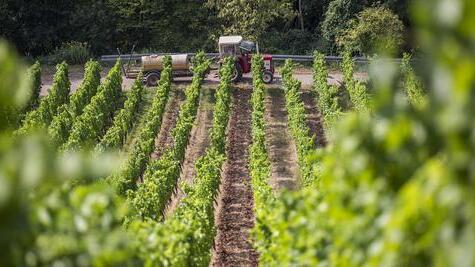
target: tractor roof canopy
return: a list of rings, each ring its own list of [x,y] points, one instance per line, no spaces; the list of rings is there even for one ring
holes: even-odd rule
[[[250,41],[243,40],[242,36],[221,36],[219,39],[219,49],[221,54],[225,53],[230,54],[234,54],[237,52],[234,50],[239,48],[248,52],[252,52],[255,48],[255,46],[254,42]],[[236,48],[229,48],[230,46]]]
[[[222,45],[236,44],[240,44],[241,43],[243,39],[242,36],[221,36],[219,39],[219,43],[220,47]]]

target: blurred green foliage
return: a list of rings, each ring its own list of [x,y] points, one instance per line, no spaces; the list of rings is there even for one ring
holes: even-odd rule
[[[362,112],[350,112],[340,117],[332,130],[332,142],[324,149],[315,152],[314,163],[319,166],[313,176],[317,183],[298,192],[286,193],[270,208],[267,229],[268,246],[260,249],[262,264],[273,266],[475,266],[473,253],[475,246],[475,198],[473,193],[475,178],[475,149],[473,116],[475,107],[475,40],[475,5],[473,1],[417,0],[413,7],[413,16],[417,26],[418,40],[427,57],[425,61],[426,74],[421,74],[427,85],[427,105],[421,108],[410,104],[401,87],[398,72],[402,71],[395,65],[376,58],[370,68],[375,89],[372,98],[373,108],[370,113]]]
[[[4,122],[15,114],[7,114],[26,107],[28,100],[28,77],[21,73],[26,73],[26,69],[21,65],[15,53],[3,43],[0,43],[0,105],[12,109],[2,109],[0,132],[0,254],[2,266],[118,266],[138,264],[129,244],[130,238],[121,225],[123,218],[129,211],[123,203],[106,184],[94,184],[73,188],[66,182],[72,179],[92,181],[109,173],[118,161],[116,156],[98,155],[94,157],[87,153],[59,153],[46,137],[45,133],[32,131],[25,135],[13,137],[11,128]]]
[[[426,99],[423,88],[422,81],[417,77],[411,64],[411,55],[405,53],[402,60],[401,67],[401,72],[403,81],[403,85],[406,91],[409,102],[417,107],[423,108],[427,104]]]
[[[295,265],[314,266],[475,266],[474,248],[475,244],[475,127],[473,115],[475,108],[475,2],[468,0],[416,0],[412,9],[419,43],[425,54],[425,72],[419,75],[425,86],[425,105],[419,106],[407,100],[411,89],[401,90],[400,76],[406,77],[403,82],[408,87],[408,65],[401,68],[381,59],[375,59],[370,68],[374,91],[371,102],[371,112],[348,112],[339,116],[332,126],[331,144],[308,157],[308,163],[318,166],[310,176],[314,181],[300,191],[283,193],[269,205],[259,205],[267,221],[259,221],[257,234],[261,263],[270,266]],[[190,210],[177,220],[175,231],[182,234],[178,240],[164,239],[181,245],[157,248],[157,235],[168,237],[158,224],[148,224],[159,230],[147,228],[147,222],[129,222],[129,228],[123,228],[123,221],[131,212],[114,188],[96,179],[109,175],[119,162],[114,157],[73,152],[60,153],[52,146],[44,133],[33,131],[14,137],[11,121],[18,119],[18,111],[27,106],[31,86],[26,70],[11,49],[0,42],[0,258],[4,266],[134,266],[149,262],[153,264],[158,256],[193,255],[189,258],[170,257],[185,265],[193,260],[203,264],[210,255],[196,252],[209,251],[211,231],[185,232],[190,229],[207,229],[208,220],[195,220],[193,215],[205,210],[203,218],[210,219],[213,193],[205,189],[217,188],[218,170],[223,158],[216,153],[207,154],[209,161],[198,161],[200,180],[190,198],[204,206],[187,206]],[[299,120],[301,111],[296,95],[299,84],[291,78],[289,63],[284,70],[289,104],[289,114]],[[258,89],[253,98],[253,136],[261,145],[255,152],[262,152],[262,116],[256,99],[262,99]],[[59,68],[55,82],[58,86],[68,84],[63,78],[68,68],[63,64]],[[316,84],[322,91],[322,70],[316,70]],[[261,154],[254,154],[253,163],[266,158]],[[190,243],[195,234],[204,242]],[[85,182],[79,186],[69,182],[73,179]],[[317,53],[316,68],[323,67]],[[206,72],[206,68],[198,67],[197,72]],[[197,250],[189,250],[194,244],[199,246]],[[223,138],[223,131],[216,134]]]
[[[29,96],[29,101],[26,106],[25,111],[28,111],[32,109],[36,108],[40,100],[41,85],[41,67],[39,62],[37,60],[28,70],[28,80],[29,78],[31,85],[30,89],[31,88]]]
[[[122,226],[122,222],[128,211],[126,204],[118,197],[110,186],[104,183],[98,183],[85,186],[80,186],[73,188],[66,187],[61,190],[55,190],[45,193],[35,205],[33,214],[36,237],[33,248],[25,255],[27,266],[38,266],[62,264],[66,266],[126,266],[139,261],[130,244],[132,239]]]
[[[64,62],[56,66],[56,72],[53,79],[53,86],[48,91],[48,95],[41,99],[38,108],[29,112],[21,123],[21,127],[15,132],[15,135],[26,135],[38,129],[46,129],[50,124],[53,119],[58,113],[60,106],[69,102],[70,84],[68,73],[68,64]]]

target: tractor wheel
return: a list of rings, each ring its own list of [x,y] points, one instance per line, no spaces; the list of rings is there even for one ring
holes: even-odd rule
[[[235,63],[235,67],[232,74],[232,78],[231,81],[235,83],[239,82],[242,78],[242,69],[241,65],[237,62]]]
[[[159,85],[158,84],[158,82],[160,78],[160,74],[157,72],[149,72],[145,77],[146,85],[150,87]]]
[[[273,77],[274,79],[272,72],[265,70],[267,71],[264,71],[262,78],[264,83],[267,84],[269,84],[273,82]]]

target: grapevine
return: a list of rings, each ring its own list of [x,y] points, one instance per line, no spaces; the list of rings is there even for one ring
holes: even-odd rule
[[[100,84],[100,74],[101,68],[98,62],[90,61],[85,64],[85,75],[82,84],[70,98],[69,104],[65,104],[59,108],[59,112],[53,119],[48,129],[48,133],[55,145],[59,147],[67,141],[75,118],[82,114],[84,107],[88,105],[92,97],[95,95]]]
[[[28,78],[30,82],[31,86],[29,98],[29,100],[26,106],[26,111],[31,110],[37,107],[39,100],[40,102],[41,82],[41,68],[40,64],[37,60],[28,70]]]
[[[111,181],[117,189],[119,194],[125,196],[128,189],[136,189],[136,181],[143,173],[153,151],[155,138],[160,128],[166,104],[168,99],[171,86],[171,57],[165,57],[164,62],[164,69],[162,70],[160,79],[157,90],[152,102],[152,106],[145,116],[146,122],[139,134],[139,137],[125,164],[121,169],[119,173],[110,177]]]
[[[107,127],[111,122],[116,110],[121,106],[121,99],[122,89],[121,85],[122,81],[120,65],[119,60],[115,65],[110,71],[104,83],[101,84],[99,90],[98,88],[99,93],[92,97],[91,101],[84,109],[83,113],[75,119],[71,129],[71,133],[67,142],[63,145],[62,149],[68,150],[77,149],[84,147],[89,147],[97,143]]]
[[[28,113],[22,123],[22,126],[16,131],[15,135],[25,135],[36,129],[45,129],[51,122],[54,116],[57,114],[59,107],[69,101],[70,83],[68,76],[68,65],[64,62],[57,65],[56,68],[57,69],[53,79],[53,85],[49,90],[47,96],[41,99],[38,108]]]
[[[132,203],[141,218],[149,218],[155,220],[161,218],[166,205],[171,196],[172,192],[175,187],[180,174],[180,165],[184,158],[185,154],[185,150],[188,144],[189,136],[197,111],[202,82],[210,64],[209,60],[206,59],[194,68],[194,76],[191,84],[187,89],[185,93],[186,97],[185,102],[181,107],[178,119],[175,127],[172,131],[173,141],[173,147],[167,149],[160,159],[150,163],[144,175],[144,183],[140,186],[135,194],[128,195]]]
[[[425,107],[427,101],[425,97],[421,81],[417,78],[411,65],[411,55],[406,53],[405,52],[401,65],[401,69],[403,77],[403,85],[406,91],[407,96],[410,103],[415,106],[419,108]]]
[[[200,52],[190,63],[188,55],[174,56],[173,68],[170,57],[144,57],[139,71],[132,56],[126,77],[158,67],[161,77],[150,106],[139,76],[127,93],[121,91],[121,75],[118,63],[103,80],[99,64],[91,61],[86,64],[84,78],[78,90],[69,96],[68,65],[59,63],[48,95],[38,97],[41,86],[41,69],[38,63],[27,69],[12,47],[0,41],[0,266],[274,266],[363,267],[436,266],[475,266],[475,27],[475,1],[417,0],[411,6],[413,17],[408,29],[414,36],[402,50],[414,45],[420,58],[415,61],[405,54],[400,65],[391,60],[376,57],[370,61],[367,83],[354,78],[355,64],[347,52],[342,65],[343,87],[328,86],[329,72],[323,54],[315,52],[313,65],[313,93],[309,95],[296,78],[307,82],[307,73],[292,74],[292,61],[287,61],[282,72],[282,91],[269,93],[263,82],[280,56],[252,54],[252,67],[246,51],[252,44],[236,36],[220,39],[220,84],[203,79],[211,68],[206,55]],[[381,15],[359,20],[360,15],[346,13],[355,2],[364,13],[385,14],[385,10],[371,8],[373,1],[343,1],[321,4],[322,18],[337,30],[341,21],[356,16],[357,20],[347,22],[354,34],[369,40]],[[45,26],[30,22],[29,10],[22,8],[15,18],[22,18],[18,38],[11,38],[24,54],[50,50],[25,37],[27,26]],[[107,46],[72,42],[54,50],[55,58],[83,59]],[[244,1],[232,0],[218,9],[247,12],[249,19],[271,18],[261,11],[282,1],[262,1],[243,6]],[[180,97],[169,101],[173,75],[180,76],[189,62],[194,79],[187,82],[186,99],[181,108],[174,107]],[[279,37],[295,37],[289,49],[297,50],[320,41],[302,34],[310,28],[302,24],[303,31],[286,33]],[[118,14],[117,27],[136,13],[123,1],[112,1],[121,2],[109,11]],[[163,48],[177,37],[169,34],[162,38],[146,38],[137,42],[139,51],[150,41]],[[244,74],[252,70],[252,88],[245,80],[234,88],[231,81],[241,66]],[[51,30],[43,41],[61,44],[63,37],[75,37],[66,32],[57,35]],[[77,11],[60,10],[65,5],[53,8],[60,22]],[[326,138],[316,146],[311,131],[321,136],[320,121],[323,117]],[[0,13],[9,14],[22,5],[7,0]],[[151,21],[148,11],[139,15],[139,28]],[[303,11],[314,1],[297,6],[302,22],[309,15]],[[57,1],[36,1],[33,7],[50,11],[47,2]],[[199,90],[204,87],[215,92],[212,99]],[[314,92],[322,115],[312,106]],[[237,22],[248,28],[249,23],[241,18]],[[104,6],[100,2],[92,7],[100,11]],[[265,33],[254,40],[276,35]],[[92,18],[100,17],[104,12],[94,12]],[[384,23],[390,29],[395,18]],[[141,5],[142,11],[156,5]],[[132,122],[140,117],[139,128]],[[271,23],[269,29],[280,31]],[[237,52],[236,57],[222,57]]]
[[[331,125],[337,120],[341,113],[341,108],[338,103],[337,88],[333,86],[328,85],[327,79],[328,75],[328,71],[327,69],[324,55],[318,52],[315,52],[314,57],[313,71],[314,85],[314,89],[317,93],[318,97],[317,101],[320,112],[323,114],[324,118],[325,131],[328,136],[331,131]]]
[[[315,136],[311,136],[309,127],[306,123],[304,106],[300,97],[300,90],[301,84],[299,81],[292,77],[292,71],[293,65],[291,60],[286,60],[285,65],[282,71],[283,83],[285,91],[286,106],[289,116],[289,126],[297,147],[298,161],[303,182],[305,184],[311,183],[311,174],[312,170],[311,165],[308,160],[309,154],[313,151],[314,145],[314,141]]]
[[[102,151],[110,149],[116,149],[122,147],[125,141],[125,139],[133,123],[139,107],[143,99],[144,89],[142,83],[142,75],[140,74],[136,79],[133,86],[128,95],[127,99],[124,104],[124,107],[114,119],[113,125],[107,131],[105,135],[97,146],[97,150]]]
[[[202,157],[197,160],[195,167],[197,172],[194,184],[185,188],[186,196],[172,216],[160,224],[147,222],[138,224],[135,229],[141,241],[147,244],[141,252],[143,258],[147,259],[147,263],[153,265],[163,265],[182,266],[186,265],[197,266],[208,266],[211,258],[211,249],[216,231],[214,224],[214,204],[220,182],[221,167],[225,159],[225,150],[226,130],[228,123],[231,95],[231,76],[234,61],[230,58],[226,58],[220,73],[221,81],[216,93],[216,103],[214,111],[213,125],[211,131],[211,143]],[[145,238],[150,234],[161,236],[158,240],[150,241]],[[172,250],[166,249],[171,247],[176,248]]]
[[[259,250],[264,252],[269,244],[267,226],[268,220],[272,218],[272,207],[275,200],[275,196],[269,183],[270,173],[271,166],[265,141],[265,120],[264,115],[265,111],[264,96],[264,85],[262,78],[263,60],[261,56],[254,56],[252,63],[253,85],[253,92],[251,100],[252,104],[252,144],[250,148],[250,170],[255,204],[256,224],[253,231],[254,237],[254,246]],[[262,254],[260,258],[261,263],[265,261]]]
[[[342,69],[343,69],[344,80],[346,88],[350,96],[350,99],[354,108],[360,112],[367,111],[369,108],[370,102],[366,87],[363,83],[354,79],[354,70],[355,66],[352,58],[351,57],[351,51],[346,51],[343,55]]]

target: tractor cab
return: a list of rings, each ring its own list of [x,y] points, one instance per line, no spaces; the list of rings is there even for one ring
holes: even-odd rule
[[[251,73],[251,63],[252,53],[256,51],[256,46],[254,42],[250,41],[243,40],[242,36],[223,36],[219,38],[219,49],[220,57],[223,58],[227,56],[235,57],[235,70],[232,77],[233,82],[239,82],[242,78],[242,73]],[[264,55],[264,66],[263,81],[266,83],[271,83],[273,80],[274,72],[275,72],[273,63],[271,55]]]

